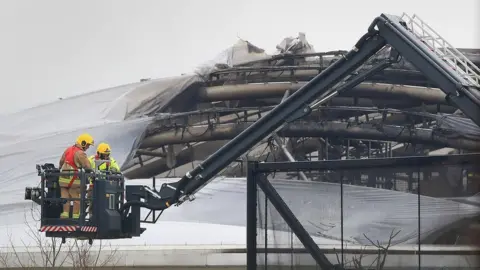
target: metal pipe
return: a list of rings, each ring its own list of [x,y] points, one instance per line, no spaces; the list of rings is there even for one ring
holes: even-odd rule
[[[198,96],[203,101],[241,100],[277,97],[281,97],[287,89],[293,92],[297,90],[308,82],[291,83],[293,82],[281,82],[279,83],[261,83],[227,85],[208,87],[199,89]],[[384,98],[397,98],[412,99],[422,101],[426,103],[442,104],[446,104],[445,95],[439,88],[430,88],[414,86],[385,84],[381,83],[362,83],[346,92],[339,94],[339,96],[350,97]]]
[[[275,133],[271,135],[275,141],[281,148],[284,154],[290,162],[294,162],[296,161],[295,159],[288,150],[284,143],[281,140],[279,136]],[[300,171],[299,174],[301,179],[305,181],[310,181],[306,176],[304,172]]]
[[[167,155],[166,153],[151,151],[139,149],[139,150],[136,151],[137,156],[138,155],[143,155],[155,157],[166,157]]]
[[[288,81],[308,81],[310,80],[326,68],[318,66],[303,66],[268,68],[252,68],[249,70],[236,70],[232,69],[226,70],[222,70],[218,73],[212,75],[216,78],[211,81],[217,85],[222,85],[226,82],[242,82],[246,81],[263,83],[267,81],[283,82]],[[424,75],[419,70],[408,68],[397,68],[393,67],[385,70],[381,73],[374,75],[370,80],[394,83],[404,83],[412,85],[427,85],[430,83]]]
[[[296,161],[289,151],[288,150],[285,145],[280,138],[276,132],[275,131],[272,135],[272,137],[278,145],[282,150],[284,154],[290,162],[294,162]],[[288,97],[290,93],[290,91],[288,90],[286,90],[282,99],[281,102],[284,102]],[[305,181],[309,181],[309,180],[303,172],[299,172],[300,177]]]
[[[331,122],[326,123],[304,122],[299,121],[287,125],[279,131],[278,135],[282,137],[323,137],[377,140],[436,145],[443,147],[450,147],[460,149],[475,151],[480,151],[480,146],[477,141],[465,138],[450,138],[432,129],[412,128],[390,125],[378,125],[364,124],[352,126],[347,123]],[[145,148],[158,147],[170,144],[181,144],[189,142],[209,141],[218,140],[228,140],[233,138],[253,123],[240,123],[236,124],[219,124],[210,128],[206,125],[188,127],[189,132],[185,132],[180,129],[164,132],[145,138],[141,144],[140,148]]]
[[[226,143],[225,141],[215,141],[209,142],[199,143],[192,147],[186,147],[180,151],[176,153],[176,167],[179,167],[189,163],[195,160],[199,160],[203,159],[214,152],[219,147]],[[125,177],[131,179],[136,179],[147,178],[172,170],[168,167],[166,158],[159,158],[157,159],[153,159],[146,163],[142,166],[133,166],[123,171]]]
[[[176,164],[177,168],[196,160],[202,160],[209,155],[216,151],[216,149],[225,143],[225,141],[212,141],[210,142],[206,142],[198,143],[192,146],[192,149],[186,148],[178,151],[176,155]],[[125,169],[123,172],[127,178],[132,179],[149,178],[172,170],[166,165],[166,159],[161,158],[159,159],[155,159],[145,163],[143,166],[139,166],[135,165]],[[308,153],[316,150],[321,143],[317,140],[311,139],[297,146],[295,150],[299,153]],[[280,158],[282,149],[278,149],[272,153],[264,153],[259,156],[253,157],[257,160],[274,161],[287,161],[282,157]],[[237,177],[246,173],[246,168],[229,167],[224,171],[222,173],[223,175]]]

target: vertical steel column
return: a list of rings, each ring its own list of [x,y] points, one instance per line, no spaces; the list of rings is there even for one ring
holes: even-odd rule
[[[41,218],[41,227],[49,221],[46,217],[45,219],[46,212],[45,205],[45,196],[43,195],[40,196]],[[45,189],[45,181],[47,181],[45,174],[45,171],[43,171],[41,175],[41,191],[43,192]],[[60,207],[62,207],[62,212],[60,212],[60,215],[63,211],[63,204],[60,204]],[[56,188],[60,188],[59,184]],[[61,194],[59,202],[61,202]],[[68,201],[65,203],[69,203]],[[58,184],[60,183],[58,182],[57,182]],[[60,174],[61,176],[61,171]],[[60,217],[59,215],[58,218]]]
[[[83,226],[85,222],[85,217],[86,215],[85,210],[86,186],[86,180],[87,176],[85,170],[82,168],[80,171],[80,197],[80,207],[79,212],[80,210],[79,222],[78,226]]]
[[[152,178],[152,187],[154,191],[158,191],[156,189],[156,178],[154,175]],[[155,224],[156,220],[156,210],[151,210],[152,216],[152,222],[154,222]]]
[[[247,270],[256,270],[257,245],[256,240],[257,235],[256,232],[257,228],[256,224],[257,212],[256,214],[257,206],[256,202],[257,200],[257,187],[255,170],[256,166],[256,162],[248,162],[247,169],[247,175],[246,210],[246,238],[247,260]]]
[[[409,171],[408,173],[407,171],[408,177],[408,190],[410,193],[413,189],[413,172]]]
[[[341,229],[341,256],[341,266],[344,266],[344,202],[343,197],[344,193],[343,186],[343,172],[340,179],[340,205]]]
[[[421,268],[421,198],[420,193],[421,195],[420,185],[421,187],[420,180],[420,166],[418,169],[417,189],[417,200],[418,208],[417,206],[418,214],[418,259],[418,266],[420,270]]]
[[[309,252],[321,269],[330,269],[334,268],[334,267],[327,258],[322,252],[306,230],[291,211],[279,194],[277,193],[275,189],[267,179],[265,175],[257,175],[256,179],[257,185],[261,188],[265,195],[279,213],[295,234],[297,237]]]

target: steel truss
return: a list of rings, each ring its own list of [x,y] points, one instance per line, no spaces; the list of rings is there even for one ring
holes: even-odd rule
[[[480,161],[480,154],[465,154],[461,155],[422,156],[404,157],[343,160],[313,161],[279,162],[266,162],[252,161],[248,162],[247,185],[246,238],[247,246],[247,269],[252,270],[257,269],[257,253],[258,253],[256,237],[257,237],[257,185],[264,192],[265,196],[275,208],[296,236],[304,246],[306,250],[315,260],[318,265],[322,269],[343,269],[341,263],[337,265],[333,265],[328,259],[290,209],[267,178],[267,175],[274,172],[295,172],[312,170],[321,171],[331,171],[365,169],[375,169],[393,167],[397,168],[402,167],[420,166],[477,165]],[[341,239],[343,244],[343,195],[340,199],[340,207],[342,212],[341,219]],[[418,255],[419,265],[421,252],[420,237],[419,233]],[[418,197],[420,200],[420,184],[417,190]],[[341,194],[343,194],[343,183],[341,180]],[[259,252],[269,252],[266,246],[264,250]],[[420,229],[420,217],[417,225]],[[420,216],[420,208],[418,208],[418,215]],[[341,251],[343,255],[343,245]]]

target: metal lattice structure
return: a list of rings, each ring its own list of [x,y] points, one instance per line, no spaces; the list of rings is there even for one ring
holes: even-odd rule
[[[479,150],[480,128],[447,100],[447,96],[437,83],[429,79],[404,57],[400,61],[369,77],[349,90],[328,98],[328,102],[312,106],[313,110],[309,115],[302,117],[278,130],[274,136],[258,145],[222,171],[224,176],[244,176],[246,172],[245,162],[250,159],[275,161],[351,159],[474,152]],[[227,141],[232,139],[267,113],[284,99],[295,92],[332,64],[346,55],[347,51],[316,52],[301,50],[310,47],[306,41],[304,46],[289,46],[292,50],[250,61],[232,61],[218,62],[199,73],[203,81],[187,93],[197,99],[185,99],[186,95],[179,95],[162,111],[155,111],[150,115],[157,115],[155,124],[151,125],[137,153],[137,158],[126,166],[126,176],[130,178],[145,178],[155,176],[169,177],[182,175],[199,161],[207,157]],[[408,29],[468,82],[472,85],[477,81],[480,52],[454,48],[418,17],[403,14]],[[348,85],[353,77],[381,63],[392,50],[386,46],[343,81],[335,87],[339,89]],[[263,50],[254,49],[249,42],[243,42],[246,51],[257,54]]]
[[[408,14],[404,13],[401,17],[406,23],[408,27],[417,37],[423,41],[425,45],[439,56],[455,70],[462,74],[464,79],[473,85],[479,87],[480,85],[480,69],[462,53],[454,47],[442,37],[431,27],[417,15],[409,16]]]

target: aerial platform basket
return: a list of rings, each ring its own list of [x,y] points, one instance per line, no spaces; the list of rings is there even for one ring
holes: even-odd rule
[[[87,172],[84,170],[77,171],[61,172],[52,164],[47,164],[41,165],[37,165],[38,174],[41,178],[40,187],[34,188],[26,188],[25,195],[25,199],[34,201],[41,206],[41,222],[39,230],[46,233],[46,237],[60,237],[64,240],[67,238],[89,239],[90,243],[93,239],[106,239],[129,238],[140,235],[144,230],[137,225],[134,218],[125,214],[119,210],[123,209],[125,198],[125,182],[122,173],[98,172]],[[59,183],[59,176],[73,176],[75,173],[80,181],[80,198],[62,198]],[[72,218],[73,201],[79,201],[80,205],[80,214],[79,218]],[[61,218],[64,204],[70,204],[69,218]],[[87,184],[94,183],[90,198],[88,195]]]

